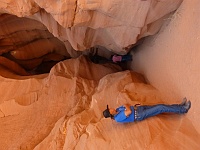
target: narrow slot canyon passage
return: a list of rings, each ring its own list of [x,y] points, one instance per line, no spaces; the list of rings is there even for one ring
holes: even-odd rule
[[[200,117],[200,100],[200,77],[200,50],[200,22],[199,18],[200,10],[200,1],[196,0],[191,1],[181,0],[151,0],[101,1],[97,0],[87,1],[57,1],[29,0],[9,1],[3,0],[0,14],[0,146],[2,150],[12,149],[21,150],[99,150],[123,150],[130,150],[134,149],[141,150],[187,149],[200,150]],[[145,105],[168,104],[180,104],[185,97],[192,102],[191,109],[186,114],[162,114],[139,121],[135,120],[130,123],[119,123],[112,119],[104,117],[103,112],[108,105],[113,109],[128,103],[133,106],[137,104]],[[119,63],[113,62],[112,58],[114,54],[122,56],[127,55],[133,58]]]

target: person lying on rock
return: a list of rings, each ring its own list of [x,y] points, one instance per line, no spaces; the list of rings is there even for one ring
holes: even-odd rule
[[[170,105],[160,104],[150,106],[144,105],[138,105],[132,106],[128,104],[126,104],[116,109],[110,108],[109,108],[107,104],[107,109],[103,111],[103,115],[105,118],[109,118],[113,119],[117,122],[121,123],[125,123],[137,121],[141,121],[145,119],[150,117],[155,116],[162,113],[170,113],[183,114],[187,113],[191,106],[191,102],[184,98],[182,103],[180,104],[174,104]]]

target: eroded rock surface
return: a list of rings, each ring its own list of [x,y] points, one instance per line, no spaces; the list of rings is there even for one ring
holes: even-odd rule
[[[50,64],[52,62],[58,62],[67,58],[70,58],[70,56],[66,49],[64,44],[59,40],[52,35],[43,24],[35,20],[24,18],[17,17],[13,15],[5,14],[0,14],[0,51],[1,59],[0,64],[5,67],[18,74],[19,75],[31,75],[39,72],[37,70],[41,65],[46,63]]]
[[[75,59],[63,60],[68,57],[77,57],[80,53],[74,50],[79,50],[83,51],[89,48],[99,45],[104,47],[111,51],[122,54],[127,53],[136,42],[144,37],[155,34],[160,28],[166,16],[178,8],[183,0],[126,0],[104,1],[94,0],[90,1],[82,0],[57,1],[25,0],[11,1],[3,0],[0,4],[0,78],[0,145],[1,149],[28,149],[47,150],[64,149],[69,150],[73,149],[82,150],[107,149],[105,150],[160,149],[199,149],[199,142],[200,136],[193,124],[185,115],[160,115],[140,122],[125,124],[120,124],[108,119],[103,118],[102,113],[108,103],[112,107],[116,107],[126,103],[134,104],[138,103],[145,104],[154,104],[167,102],[162,100],[159,91],[147,83],[141,75],[131,71],[123,71],[119,66],[112,64],[94,64],[88,58],[81,56]],[[55,62],[62,61],[56,64],[49,64],[40,68],[49,70],[54,65],[49,74],[35,75],[33,76],[31,71],[45,62],[51,61]]]
[[[84,57],[80,57],[76,59],[66,60],[57,64],[53,68],[48,76],[42,79],[34,78],[19,80],[8,79],[1,77],[1,82],[0,86],[1,90],[0,119],[0,140],[2,149],[49,149],[47,150],[62,149],[70,150],[73,149],[115,149],[119,150],[124,149],[131,149],[134,147],[137,149],[163,149],[170,146],[173,149],[185,146],[195,150],[198,146],[198,142],[199,136],[196,132],[193,126],[184,115],[163,115],[147,119],[146,121],[127,124],[120,124],[108,119],[103,118],[102,113],[108,103],[112,108],[127,103],[134,104],[138,103],[145,104],[151,104],[162,103],[160,96],[158,91],[150,85],[146,84],[142,76],[136,73],[129,71],[119,72],[120,68],[109,65],[105,66],[92,63]],[[187,141],[186,145],[184,141],[187,139],[194,139]],[[9,81],[9,86],[6,85]]]
[[[47,1],[49,2],[38,0],[28,0],[10,1],[4,0],[0,2],[0,54],[14,62],[22,66],[21,70],[12,68],[8,62],[8,66],[1,64],[5,67],[20,75],[32,74],[37,73],[41,73],[41,71],[37,71],[37,67],[44,68],[46,62],[41,66],[40,66],[44,61],[41,57],[49,53],[55,53],[63,56],[63,58],[77,57],[81,54],[75,50],[83,51],[92,47],[98,46],[102,46],[113,52],[123,54],[127,53],[138,41],[144,37],[155,34],[160,28],[165,18],[172,12],[178,8],[182,1],[183,0],[164,0],[160,1],[152,0],[130,0],[124,1],[120,0],[114,1],[104,1],[94,0],[90,1],[82,0],[74,0],[58,2],[53,0]],[[19,74],[19,71],[25,69],[26,73]],[[50,65],[52,67],[55,63],[49,62],[47,69]],[[35,65],[28,66],[31,62]],[[24,60],[20,64],[19,60]]]

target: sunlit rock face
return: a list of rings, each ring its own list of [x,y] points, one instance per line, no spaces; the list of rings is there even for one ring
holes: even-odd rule
[[[199,148],[199,142],[200,136],[190,120],[184,115],[162,115],[151,118],[144,121],[126,124],[118,124],[112,120],[103,118],[102,113],[108,103],[112,107],[116,107],[125,103],[136,104],[154,104],[167,102],[162,100],[158,90],[146,83],[142,75],[128,70],[124,72],[118,65],[112,64],[94,64],[86,56],[80,56],[78,50],[83,51],[92,47],[101,46],[111,51],[122,54],[126,53],[140,40],[144,37],[154,34],[159,30],[166,16],[178,8],[183,0],[128,0],[124,1],[120,0],[107,1],[91,0],[76,0],[59,1],[51,0],[47,1],[37,0],[5,0],[0,2],[0,87],[0,146],[2,150],[12,149],[31,150],[52,150],[59,149],[70,150],[74,149],[81,150],[87,150],[102,149],[108,150],[157,149],[178,149],[182,148],[195,150]],[[36,74],[50,72],[46,74],[34,75]],[[77,58],[67,59],[71,57]]]
[[[167,15],[177,9],[182,0],[165,0],[161,1],[151,0],[129,0],[125,2],[121,0],[115,1],[102,1],[96,0],[88,1],[82,0],[74,1],[74,0],[58,2],[53,0],[47,2],[39,0],[32,0],[26,1],[22,0],[16,1],[9,1],[5,0],[0,2],[0,52],[1,66],[8,68],[15,73],[21,75],[29,75],[49,72],[50,68],[59,61],[67,58],[79,56],[81,54],[74,50],[79,50],[83,51],[92,47],[101,46],[113,52],[124,54],[128,52],[137,42],[139,40],[149,35],[155,34],[159,29]]]
[[[96,45],[100,45],[105,47],[110,50],[120,53],[126,53],[128,48],[132,46],[138,40],[145,36],[153,34],[158,30],[163,21],[162,22],[163,17],[176,9],[180,4],[183,0],[163,0],[165,1],[147,0],[144,1],[140,0],[129,0],[125,1],[121,0],[113,1],[104,1],[94,0],[90,1],[84,0],[79,0],[75,1],[73,0],[67,1],[62,4],[56,2],[52,0],[47,4],[43,1],[38,0],[34,2],[40,7],[45,9],[39,11],[33,16],[38,20],[42,20],[45,25],[56,37],[62,38],[62,41],[67,41],[71,44],[74,49],[79,50],[84,50],[88,48],[92,47]],[[47,21],[51,18],[51,22]]]
[[[114,65],[103,65],[95,64],[82,56],[78,58],[66,60],[55,65],[47,77],[36,76],[32,78],[20,80],[16,80],[0,77],[0,93],[1,97],[0,102],[0,145],[2,150],[12,149],[31,150],[52,150],[59,149],[70,150],[74,149],[81,150],[91,150],[98,149],[111,150],[115,149],[117,150],[126,149],[130,150],[134,147],[136,149],[165,149],[166,147],[170,149],[178,149],[182,147],[190,148],[195,150],[199,148],[199,136],[192,124],[185,115],[162,115],[147,119],[146,121],[124,124],[120,124],[110,119],[103,118],[102,113],[108,103],[110,107],[116,107],[125,103],[129,103],[133,105],[138,103],[143,104],[152,104],[163,103],[160,97],[160,93],[150,85],[146,83],[141,75],[130,71],[123,71],[122,73],[120,68]],[[189,140],[185,144],[185,139],[193,139]]]

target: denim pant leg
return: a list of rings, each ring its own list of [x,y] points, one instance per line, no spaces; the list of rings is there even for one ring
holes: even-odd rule
[[[132,59],[132,55],[123,55],[122,58],[121,62],[122,61],[131,61]]]
[[[161,113],[176,113],[180,114],[185,113],[188,111],[182,106],[177,104],[169,105],[161,104],[157,104],[159,105],[149,106],[138,106],[137,111],[137,120],[140,121],[145,119],[149,117],[151,117],[157,115]]]

